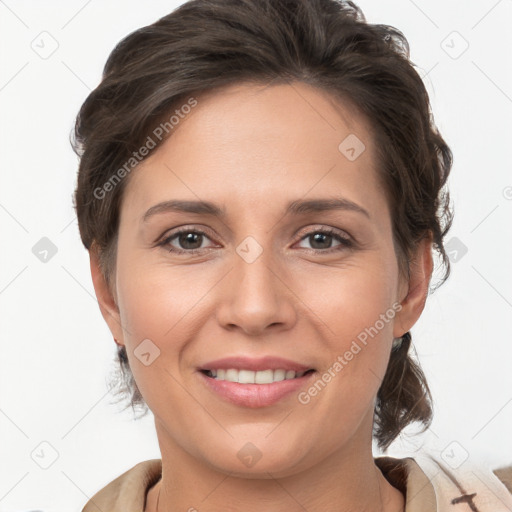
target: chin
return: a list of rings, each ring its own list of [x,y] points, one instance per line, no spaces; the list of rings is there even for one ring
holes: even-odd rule
[[[235,441],[227,447],[214,454],[210,453],[204,459],[207,464],[219,471],[237,477],[251,479],[266,479],[290,476],[308,467],[304,462],[304,446],[299,443],[295,446],[287,446],[283,443],[279,443],[279,449],[276,448],[276,443],[270,443],[263,437],[260,442],[253,436],[254,442],[248,441]],[[250,439],[249,435],[244,439]]]

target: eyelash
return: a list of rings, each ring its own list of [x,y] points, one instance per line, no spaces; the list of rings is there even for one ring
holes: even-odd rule
[[[309,252],[327,254],[346,249],[351,249],[355,247],[355,244],[348,238],[341,235],[333,228],[324,228],[322,229],[316,229],[304,234],[298,241],[300,242],[308,237],[319,233],[324,235],[333,236],[333,238],[340,242],[340,245],[336,247],[324,250],[318,249],[304,249]],[[208,234],[203,231],[185,227],[176,231],[171,235],[165,238],[156,245],[164,247],[168,246],[173,239],[177,238],[180,234],[189,233],[203,235],[209,238]],[[169,252],[179,254],[195,254],[204,250],[205,249],[177,249],[173,247],[172,249],[167,249]]]

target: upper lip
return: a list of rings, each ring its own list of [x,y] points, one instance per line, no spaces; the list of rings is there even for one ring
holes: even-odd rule
[[[261,371],[269,369],[273,370],[277,369],[292,370],[298,372],[304,372],[311,369],[311,366],[307,366],[291,360],[285,359],[280,357],[268,356],[257,358],[252,358],[244,356],[233,356],[214,360],[206,363],[200,367],[200,370],[227,369],[236,369],[256,371]]]

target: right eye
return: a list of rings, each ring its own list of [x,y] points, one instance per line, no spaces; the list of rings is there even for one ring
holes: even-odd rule
[[[187,253],[194,254],[204,249],[204,247],[201,247],[205,237],[208,238],[205,232],[199,230],[188,228],[181,228],[177,231],[176,231],[161,241],[158,245],[167,248],[169,252],[172,252],[180,254]],[[183,248],[176,247],[171,244],[175,239]]]

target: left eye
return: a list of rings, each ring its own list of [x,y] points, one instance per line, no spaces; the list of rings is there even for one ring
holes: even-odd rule
[[[210,239],[205,232],[197,230],[185,229],[171,235],[158,244],[159,246],[170,247],[168,252],[181,253],[194,253],[206,248],[201,246],[205,238]],[[310,231],[301,237],[300,241],[310,239],[314,245],[320,245],[320,247],[314,247],[308,250],[323,252],[328,252],[353,247],[353,243],[348,237],[344,236],[332,229]],[[333,240],[339,241],[339,245],[333,248],[329,247]],[[176,240],[181,247],[176,247],[171,244]]]
[[[307,234],[300,239],[304,240],[308,239],[313,240],[313,244],[320,244],[320,247],[313,247],[312,251],[313,250],[317,250],[328,249],[321,252],[329,252],[332,250],[340,250],[340,245],[341,248],[352,247],[353,245],[350,239],[337,233],[336,231],[331,229],[325,230],[319,230],[313,231]],[[324,247],[325,244],[329,245],[333,239],[338,241],[339,245],[335,248],[328,247]]]

